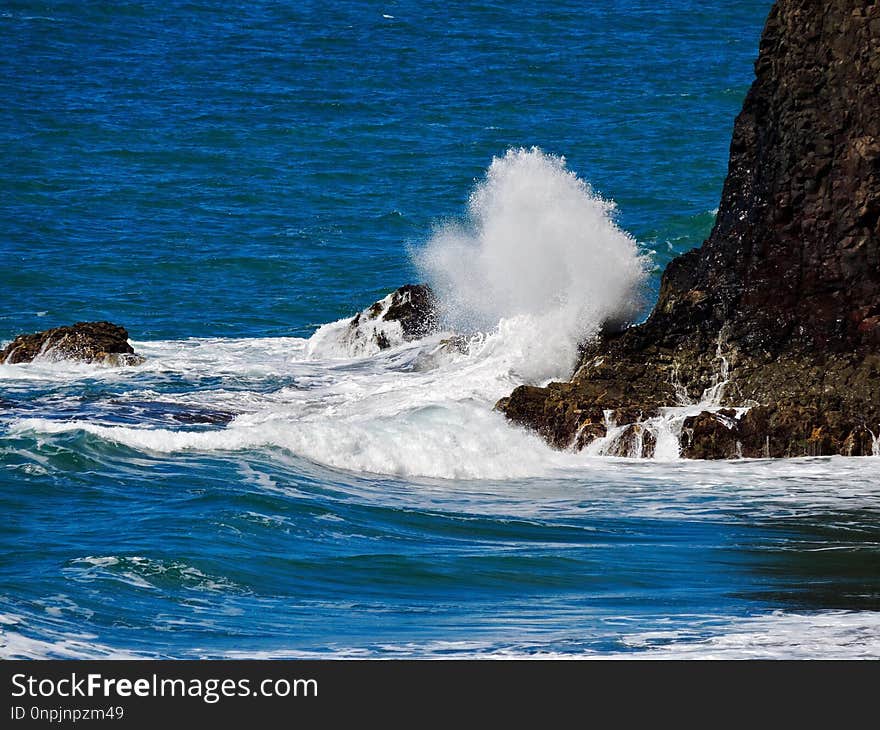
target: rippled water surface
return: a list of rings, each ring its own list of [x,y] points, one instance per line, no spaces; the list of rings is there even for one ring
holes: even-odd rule
[[[0,108],[0,339],[79,320],[108,319],[126,325],[145,365],[122,369],[44,361],[0,370],[0,655],[33,657],[432,656],[877,657],[880,653],[880,460],[833,458],[708,463],[611,458],[552,451],[533,435],[508,425],[491,405],[518,384],[567,376],[578,340],[605,319],[649,307],[661,266],[708,235],[721,192],[731,126],[747,89],[768,2],[669,2],[654,3],[366,3],[152,3],[4,3]],[[350,346],[344,319],[403,283],[426,277],[443,293],[446,332],[383,350]],[[466,353],[443,345],[449,331],[464,329],[472,336]]]

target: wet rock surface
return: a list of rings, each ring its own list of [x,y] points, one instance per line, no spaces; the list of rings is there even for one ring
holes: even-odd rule
[[[872,453],[880,425],[880,80],[880,4],[853,0],[779,0],[772,8],[761,39],[755,79],[734,126],[728,173],[714,228],[704,245],[673,260],[664,272],[656,308],[644,323],[588,343],[571,381],[540,388],[522,385],[496,405],[512,421],[535,429],[557,448],[582,448],[604,435],[604,412],[656,414],[661,407],[713,401],[714,410],[732,405],[752,408],[738,419],[707,412],[688,418],[682,428],[682,455],[694,458],[766,457]],[[724,387],[712,391],[725,367]]]
[[[429,286],[425,284],[405,285],[394,291],[391,296],[390,305],[383,315],[384,321],[396,321],[400,323],[405,338],[409,340],[420,338],[432,332],[436,328],[434,295]]]
[[[840,411],[824,411],[816,407],[776,403],[769,406],[759,406],[751,409],[739,419],[719,419],[716,413],[705,412],[685,420],[682,439],[682,455],[688,458],[718,459],[739,458],[778,458],[830,455],[863,456],[875,454],[876,432],[867,427],[862,418],[853,418]]]
[[[59,327],[32,334],[22,335],[14,339],[0,354],[0,363],[13,364],[30,362],[39,357],[56,360],[71,360],[90,363],[99,363],[114,366],[142,364],[144,358],[136,354],[128,341],[128,333],[126,329],[106,321],[100,322],[80,322],[70,326]]]
[[[386,297],[354,316],[349,325],[349,336],[352,341],[359,339],[369,340],[381,350],[387,349],[395,344],[398,338],[409,341],[423,337],[433,332],[436,328],[435,303],[434,294],[427,284],[407,284],[397,289]]]
[[[651,458],[655,455],[656,437],[650,429],[641,423],[631,423],[623,428],[623,430],[617,437],[613,439],[604,453],[613,456],[633,458]]]

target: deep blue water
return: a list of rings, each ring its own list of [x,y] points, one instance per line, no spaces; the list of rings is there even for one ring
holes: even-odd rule
[[[169,656],[541,654],[654,652],[706,656],[876,656],[880,650],[880,499],[877,459],[701,464],[558,455],[491,412],[492,401],[528,376],[507,339],[489,353],[427,370],[422,361],[437,342],[403,345],[379,356],[346,358],[304,342],[321,325],[350,315],[420,274],[411,256],[464,211],[494,158],[522,146],[565,157],[567,167],[618,207],[614,220],[653,258],[644,301],[649,304],[662,266],[709,234],[724,178],[732,124],[747,90],[769,0],[552,3],[387,2],[208,3],[174,2],[0,2],[0,265],[0,339],[75,321],[106,319],[125,325],[147,364],[127,370],[53,362],[0,368],[0,655],[81,656],[128,653]]]
[[[621,224],[648,247],[658,247],[660,266],[676,251],[699,244],[711,226],[726,168],[730,130],[750,81],[760,31],[770,2],[554,3],[552,10],[527,3],[275,3],[205,4],[173,1],[158,3],[2,3],[3,27],[0,198],[7,295],[0,306],[0,338],[70,320],[110,318],[124,323],[135,338],[306,335],[318,324],[349,314],[413,277],[404,246],[424,240],[437,220],[460,215],[474,180],[508,147],[533,145],[567,158],[570,167],[621,206]]]

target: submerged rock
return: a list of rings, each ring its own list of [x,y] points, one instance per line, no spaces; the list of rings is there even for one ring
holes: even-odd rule
[[[22,335],[14,339],[0,354],[0,363],[13,364],[30,362],[38,357],[56,360],[70,360],[116,366],[142,364],[146,359],[135,353],[128,341],[128,334],[125,328],[105,321],[100,322],[80,322],[70,326],[59,327],[32,334]]]
[[[538,388],[523,385],[497,405],[511,420],[539,431],[553,446],[581,448],[602,435],[600,414],[609,409],[657,414],[660,408],[689,403],[752,407],[743,417],[725,422],[709,411],[687,420],[683,430],[682,454],[696,458],[873,453],[880,427],[880,82],[880,4],[851,0],[778,0],[771,10],[761,41],[755,79],[735,123],[728,172],[714,228],[704,245],[673,260],[663,274],[657,305],[646,322],[617,333],[606,332],[585,348],[571,381]]]

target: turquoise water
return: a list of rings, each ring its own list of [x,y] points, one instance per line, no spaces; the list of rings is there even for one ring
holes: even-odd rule
[[[79,320],[107,319],[125,325],[147,364],[126,370],[46,361],[0,369],[0,653],[4,656],[447,656],[451,655],[876,656],[880,653],[879,460],[844,458],[702,464],[677,460],[649,461],[553,452],[490,410],[516,384],[566,377],[576,341],[608,313],[647,310],[664,264],[708,235],[720,195],[732,125],[748,87],[768,2],[718,3],[672,0],[650,3],[382,3],[63,3],[1,3],[0,168],[1,339]],[[352,349],[335,321],[352,315],[399,285],[427,277],[446,296],[449,329],[479,320],[468,353],[444,352],[439,335],[378,353]]]

